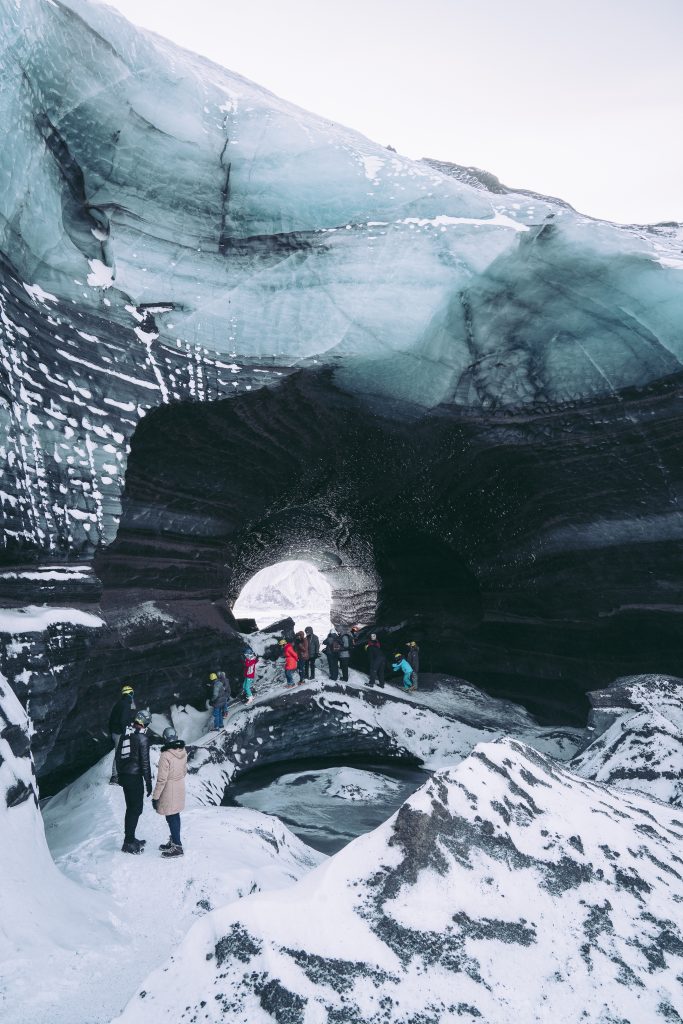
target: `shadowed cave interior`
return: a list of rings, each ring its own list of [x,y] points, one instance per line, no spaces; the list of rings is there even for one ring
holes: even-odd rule
[[[183,604],[199,620],[220,613],[227,629],[234,624],[230,609],[246,582],[262,569],[284,559],[303,559],[322,571],[333,591],[332,620],[338,625],[366,621],[390,631],[385,647],[415,636],[423,649],[423,671],[451,673],[524,704],[545,723],[585,721],[585,690],[606,685],[623,672],[674,670],[678,623],[643,579],[642,562],[646,558],[654,587],[667,588],[671,605],[677,585],[670,561],[673,544],[640,542],[627,530],[625,543],[601,544],[595,521],[643,514],[641,494],[656,502],[667,482],[660,467],[652,464],[653,429],[660,429],[676,399],[674,384],[585,405],[523,416],[457,414],[442,409],[418,419],[371,406],[341,391],[325,371],[299,371],[280,385],[212,404],[177,403],[156,410],[143,419],[134,436],[128,463],[122,518],[116,541],[99,555],[96,569],[104,585],[103,606],[113,615],[117,607],[151,600]],[[649,427],[643,398],[660,406],[657,428]],[[564,545],[542,543],[550,528],[572,537]],[[620,444],[629,462],[619,464]]]

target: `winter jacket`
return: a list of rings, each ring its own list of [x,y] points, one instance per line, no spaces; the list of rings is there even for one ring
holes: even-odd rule
[[[339,654],[341,647],[341,642],[337,633],[330,633],[323,642],[323,646],[326,654]]]
[[[368,641],[367,648],[368,659],[370,666],[378,666],[385,663],[385,656],[378,641]]]
[[[308,645],[308,657],[310,661],[317,658],[320,652],[320,645],[319,638],[312,632],[307,633]]]
[[[135,709],[135,703],[132,694],[123,694],[113,707],[110,714],[108,726],[110,735],[119,735],[124,733],[127,726],[131,725],[133,720]]]
[[[419,646],[408,648],[405,658],[410,665],[413,671],[417,673],[419,672]]]
[[[244,660],[244,678],[255,679],[255,671],[258,660],[258,658],[255,654],[251,656],[245,655]]]
[[[291,642],[289,642],[284,646],[285,670],[295,670],[298,665],[298,656]]]
[[[399,662],[392,663],[392,667],[393,671],[403,673],[404,677],[412,675],[412,669],[410,665],[405,658],[401,658]]]
[[[353,641],[351,635],[347,632],[340,636],[341,649],[339,654],[339,658],[346,659],[350,658],[353,645]]]
[[[215,708],[224,706],[229,699],[229,693],[226,689],[225,683],[219,678],[213,681],[210,702],[212,707]]]
[[[304,637],[297,637],[296,646],[299,658],[307,661],[309,657],[309,644],[308,639],[305,635]]]
[[[120,738],[116,750],[115,759],[117,774],[120,778],[123,775],[142,775],[148,790],[152,787],[149,751],[149,739],[145,730],[140,730],[132,726],[128,726]]]
[[[187,772],[187,755],[184,742],[180,739],[164,745],[161,752],[158,767],[156,784],[152,796],[158,802],[156,807],[157,813],[165,816],[181,812],[185,806],[185,776]]]

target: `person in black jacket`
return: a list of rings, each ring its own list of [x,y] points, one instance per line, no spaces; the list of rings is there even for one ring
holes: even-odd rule
[[[419,657],[420,649],[418,645],[414,640],[407,643],[406,655],[405,656],[412,669],[412,689],[416,691],[418,687],[419,665]]]
[[[145,709],[136,713],[132,726],[128,726],[119,740],[116,751],[116,766],[119,782],[124,791],[126,805],[125,820],[125,833],[122,852],[137,854],[142,852],[145,841],[136,839],[135,834],[139,818],[143,810],[145,788],[148,798],[152,792],[152,784],[147,729],[151,721],[151,715]]]
[[[315,635],[311,626],[305,627],[305,632],[308,642],[308,656],[306,660],[305,668],[306,678],[315,679],[315,664],[320,652],[320,645],[319,638]]]
[[[121,690],[121,697],[114,705],[109,716],[108,729],[114,748],[114,757],[112,765],[112,774],[110,780],[110,784],[114,785],[118,784],[118,780],[116,768],[116,758],[115,754],[120,736],[125,732],[126,727],[132,724],[134,713],[136,708],[133,688],[129,685],[124,685]]]
[[[386,659],[376,635],[372,633],[366,647],[368,658],[369,679],[368,685],[373,686],[377,682],[380,688],[384,688],[385,682],[385,669]]]

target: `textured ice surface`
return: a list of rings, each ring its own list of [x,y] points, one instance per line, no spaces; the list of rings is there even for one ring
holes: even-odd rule
[[[339,382],[363,394],[428,408],[444,402],[478,410],[523,409],[607,394],[667,376],[680,369],[683,290],[680,231],[676,227],[622,228],[581,217],[562,204],[541,197],[484,191],[478,181],[459,180],[426,163],[410,161],[348,130],[282,101],[258,86],[128,24],[114,10],[80,0],[7,0],[0,12],[0,123],[13,137],[0,153],[0,353],[8,403],[0,407],[0,458],[6,469],[0,491],[7,547],[86,556],[115,535],[130,437],[147,409],[173,400],[211,400],[277,382],[285,367],[331,365]]]
[[[274,1019],[311,1024],[350,1021],[372,1024],[461,1021],[512,1024],[534,1020],[570,1024],[676,1020],[683,953],[680,907],[683,894],[679,852],[682,824],[674,810],[638,794],[628,794],[581,779],[519,742],[482,743],[458,768],[442,770],[381,827],[356,841],[287,890],[223,908],[193,928],[168,965],[151,974],[119,1020],[123,1024],[148,1021],[150,1016],[218,1021],[230,1018],[268,1024]]]

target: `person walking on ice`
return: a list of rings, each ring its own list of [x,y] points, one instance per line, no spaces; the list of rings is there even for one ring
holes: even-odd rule
[[[385,667],[386,659],[376,634],[372,633],[366,646],[368,661],[369,676],[368,685],[372,687],[376,681],[380,688],[384,688],[385,684]]]
[[[228,703],[229,697],[224,683],[219,677],[217,673],[211,673],[209,679],[211,690],[210,703],[213,710],[213,726],[216,731],[223,727],[223,717]]]
[[[409,641],[407,644],[407,648],[406,659],[410,665],[412,670],[412,688],[416,691],[418,687],[419,665],[419,655],[420,649],[418,645],[415,641]]]
[[[393,672],[401,672],[403,675],[403,689],[407,691],[412,689],[412,669],[409,663],[399,651],[394,656],[392,666]]]
[[[146,840],[138,840],[135,835],[138,822],[143,811],[145,787],[148,798],[152,792],[152,784],[147,729],[151,722],[151,716],[147,710],[140,710],[136,714],[132,725],[128,726],[119,740],[116,751],[116,766],[119,783],[123,789],[126,806],[122,852],[139,855],[143,850]]]
[[[167,727],[163,733],[164,744],[160,755],[156,783],[152,797],[153,808],[159,814],[165,816],[169,828],[170,840],[159,847],[163,857],[168,858],[182,856],[184,852],[181,841],[181,824],[180,813],[185,808],[185,778],[187,771],[187,755],[184,742],[178,738],[176,730],[172,727]]]
[[[250,647],[246,647],[244,653],[244,667],[243,690],[245,697],[245,702],[248,704],[252,703],[254,699],[251,688],[255,680],[256,666],[258,662],[258,657]]]
[[[278,642],[283,651],[285,662],[284,666],[286,679],[286,684],[288,688],[296,686],[294,674],[298,667],[298,655],[291,641],[281,639]]]
[[[341,640],[333,626],[323,643],[324,652],[327,659],[329,676],[331,681],[337,681],[339,672],[339,656],[341,649]]]
[[[306,678],[315,679],[315,668],[316,660],[320,653],[320,644],[319,639],[311,626],[306,626],[305,631],[308,643],[308,657],[305,666]]]

